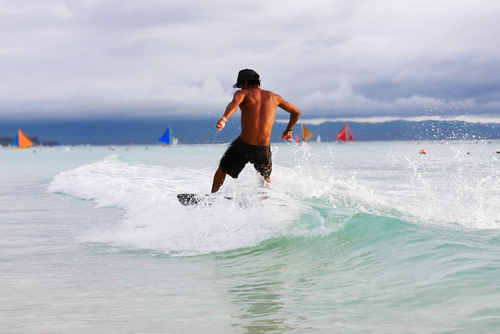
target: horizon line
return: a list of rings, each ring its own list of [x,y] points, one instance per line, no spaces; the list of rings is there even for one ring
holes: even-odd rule
[[[462,115],[458,116],[414,116],[410,117],[398,116],[384,116],[362,117],[350,117],[328,118],[322,118],[300,119],[298,123],[318,125],[328,122],[343,122],[366,123],[380,123],[403,120],[404,121],[414,122],[427,121],[463,121],[469,123],[481,123],[485,124],[492,123],[500,124],[500,116],[484,115]],[[288,123],[289,119],[276,119],[276,122],[283,123]]]

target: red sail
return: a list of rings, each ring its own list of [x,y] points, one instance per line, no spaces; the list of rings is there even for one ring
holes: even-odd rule
[[[343,141],[347,141],[347,122],[339,133],[334,136],[337,138]]]
[[[352,131],[347,124],[346,122],[344,126],[342,129],[339,133],[335,135],[335,137],[342,141],[347,141],[349,140],[354,141]]]
[[[353,136],[352,131],[348,125],[347,128],[349,132],[349,140],[354,141],[354,140]]]

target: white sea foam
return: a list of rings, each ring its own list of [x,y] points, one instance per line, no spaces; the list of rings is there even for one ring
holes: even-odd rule
[[[317,200],[331,208],[335,208],[336,219],[340,219],[342,214],[366,213],[403,219],[418,223],[457,224],[470,228],[500,228],[500,162],[496,155],[493,145],[484,142],[479,144],[439,145],[428,143],[418,146],[399,145],[389,148],[379,143],[367,144],[362,147],[353,148],[334,146],[318,155],[309,145],[296,150],[294,166],[279,178],[291,186],[301,200]],[[418,153],[422,146],[426,148],[427,154]]]
[[[145,249],[172,255],[196,255],[254,246],[265,240],[282,237],[326,235],[343,227],[353,215],[360,213],[397,218],[417,223],[457,224],[472,228],[498,228],[500,224],[498,213],[500,209],[500,177],[496,157],[477,149],[473,157],[464,151],[464,146],[428,147],[428,155],[418,155],[418,147],[403,147],[390,151],[384,151],[374,145],[354,148],[334,146],[316,147],[294,145],[290,147],[273,147],[275,161],[271,186],[262,189],[257,173],[249,165],[236,181],[228,178],[221,194],[211,196],[210,204],[184,208],[176,199],[176,194],[189,192],[205,194],[210,187],[213,169],[201,166],[194,160],[190,165],[169,167],[129,163],[116,155],[99,162],[83,166],[57,175],[50,184],[48,191],[68,194],[78,198],[95,201],[97,207],[115,207],[121,209],[122,215],[112,224],[90,229],[79,236],[80,241],[104,243],[126,249]],[[236,200],[226,200],[223,196],[233,196]]]
[[[407,178],[403,184],[398,184],[398,196],[391,199],[391,205],[406,212],[420,220],[441,223],[455,223],[472,228],[500,228],[500,219],[498,213],[500,209],[500,171],[497,159],[491,151],[485,152],[473,148],[474,152],[468,152],[472,148],[463,147],[450,147],[446,150],[437,149],[432,151],[433,157],[424,156],[417,158],[413,156],[399,156],[402,165],[406,165],[408,172]],[[398,156],[392,157],[397,160]]]
[[[103,161],[58,174],[49,185],[48,191],[68,194],[78,198],[95,201],[97,207],[116,207],[124,210],[123,218],[112,227],[94,228],[80,236],[80,240],[90,242],[101,242],[129,249],[149,249],[172,255],[195,255],[253,246],[265,240],[285,234],[293,234],[295,220],[300,214],[301,209],[292,207],[290,203],[294,201],[286,196],[274,196],[272,189],[261,188],[259,179],[254,171],[250,169],[245,170],[239,180],[226,187],[223,195],[212,195],[206,203],[191,207],[184,207],[178,202],[176,195],[189,189],[202,195],[208,189],[211,175],[198,169],[178,169],[174,170],[156,166],[135,165],[121,160],[118,156],[112,156]],[[225,199],[224,196],[235,197],[234,201]],[[198,184],[198,188],[194,189],[192,184]]]

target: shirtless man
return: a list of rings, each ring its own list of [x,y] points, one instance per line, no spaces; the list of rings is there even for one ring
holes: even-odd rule
[[[251,69],[244,69],[239,72],[235,88],[242,88],[235,92],[232,100],[226,108],[224,115],[217,123],[218,132],[223,129],[228,119],[240,108],[241,112],[241,134],[229,147],[222,158],[219,167],[215,173],[211,193],[217,192],[224,182],[226,175],[229,174],[232,178],[236,178],[248,162],[252,163],[257,171],[259,171],[265,181],[269,183],[272,166],[270,143],[271,133],[278,106],[290,114],[290,120],[281,138],[287,140],[292,139],[292,131],[300,116],[300,110],[275,93],[261,89],[259,75]]]

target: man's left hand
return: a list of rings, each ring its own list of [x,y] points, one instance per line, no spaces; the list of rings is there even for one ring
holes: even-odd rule
[[[292,135],[292,131],[288,130],[285,130],[283,133],[283,135],[281,139],[287,140],[291,140],[293,138]]]

